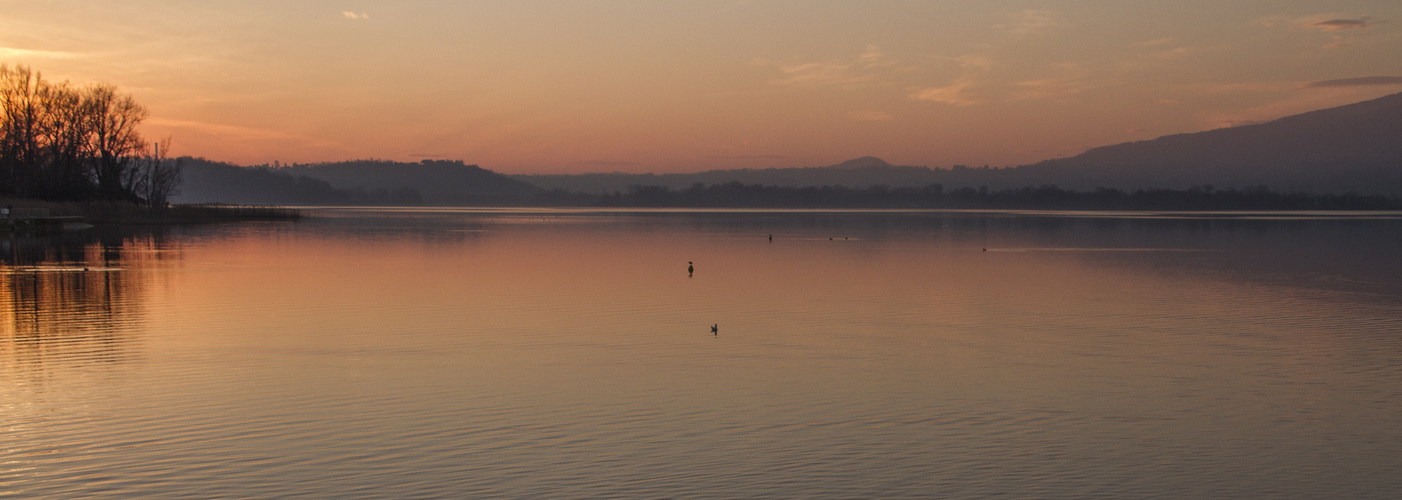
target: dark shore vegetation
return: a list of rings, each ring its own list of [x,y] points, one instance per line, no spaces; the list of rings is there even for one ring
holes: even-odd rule
[[[302,216],[298,210],[278,207],[213,204],[177,204],[154,210],[140,205],[128,203],[90,202],[79,205],[85,220],[93,223],[106,224],[156,225],[167,224],[196,224],[241,221],[297,221]]]
[[[136,129],[148,112],[129,95],[119,93],[114,86],[105,84],[75,86],[67,82],[53,83],[26,67],[0,65],[0,195],[51,201],[84,201],[97,200],[124,201],[149,206],[163,206],[180,183],[179,165],[164,160],[161,145],[149,143]]]
[[[28,67],[0,65],[0,202],[0,207],[19,209],[6,220],[64,217],[81,217],[91,223],[158,224],[212,222],[236,220],[289,220],[298,217],[294,211],[266,208],[214,206],[170,206],[168,202],[181,186],[181,162],[166,158],[170,140],[152,142],[141,136],[136,127],[147,117],[147,111],[130,96],[107,84],[74,85],[67,82],[52,83]]]
[[[0,198],[0,206],[11,213],[0,216],[0,233],[11,231],[26,232],[44,232],[54,229],[62,229],[64,222],[80,222],[99,225],[142,226],[180,224],[198,224],[243,221],[297,221],[302,216],[299,210],[278,207],[213,204],[173,204],[156,209],[127,201],[98,200],[57,202],[40,200]]]

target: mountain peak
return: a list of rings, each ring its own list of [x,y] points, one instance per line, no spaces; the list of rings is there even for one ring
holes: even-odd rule
[[[886,168],[894,166],[881,159],[870,156],[864,156],[864,157],[848,160],[830,167],[836,169],[853,169],[876,168]]]
[[[1183,134],[1093,148],[1077,156],[1040,162],[1031,169],[1054,169],[1059,179],[1078,178],[1107,187],[1153,187],[1184,188],[1191,184],[1214,184],[1220,186],[1248,186],[1269,182],[1271,188],[1320,192],[1402,193],[1402,92],[1363,102],[1298,114],[1262,123]]]

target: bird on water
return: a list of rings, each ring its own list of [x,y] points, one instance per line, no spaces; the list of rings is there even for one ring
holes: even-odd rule
[[[694,273],[694,269],[693,262],[689,260],[688,265],[688,274],[690,275]]]
[[[718,335],[718,324],[714,324],[711,328],[713,335]]]

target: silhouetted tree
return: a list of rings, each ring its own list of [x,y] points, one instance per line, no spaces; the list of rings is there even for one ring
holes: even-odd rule
[[[133,100],[129,95],[118,95],[113,85],[99,84],[86,88],[83,94],[83,100],[89,114],[91,133],[89,137],[93,171],[99,190],[104,196],[116,199],[131,196],[133,186],[128,183],[130,178],[127,174],[136,154],[145,148],[144,141],[136,130],[136,126],[147,116],[147,111]]]
[[[6,182],[0,186],[0,193],[24,195],[34,187],[41,162],[39,157],[41,106],[39,94],[40,80],[27,68],[22,66],[12,69],[0,64],[0,166]]]
[[[39,125],[40,148],[39,181],[41,188],[40,196],[48,198],[74,198],[83,196],[88,183],[86,161],[91,124],[90,111],[83,101],[81,93],[65,83],[55,85],[40,81],[39,92],[41,105]]]
[[[109,199],[134,201],[149,197],[153,188],[168,195],[173,187],[162,186],[173,174],[178,182],[178,168],[172,172],[158,163],[140,174],[132,170],[148,145],[136,129],[148,113],[131,96],[119,93],[113,85],[99,84],[76,88],[66,82],[50,83],[28,67],[0,65],[0,194],[48,199],[84,199],[96,196]]]
[[[151,155],[138,158],[133,163],[133,167],[128,169],[127,180],[123,183],[129,186],[134,194],[140,198],[150,207],[161,208],[166,206],[171,196],[178,194],[181,177],[181,159],[171,160],[167,158],[171,140],[167,139],[151,144]]]

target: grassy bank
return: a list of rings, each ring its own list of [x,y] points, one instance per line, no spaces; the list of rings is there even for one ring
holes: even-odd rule
[[[82,217],[84,222],[92,224],[129,224],[140,225],[197,224],[248,221],[297,221],[302,216],[298,210],[275,207],[204,204],[192,205],[173,205],[162,208],[152,208],[125,202],[88,201],[84,202],[52,202],[23,199],[0,199],[0,207],[9,207],[28,214],[41,214],[47,217]]]

